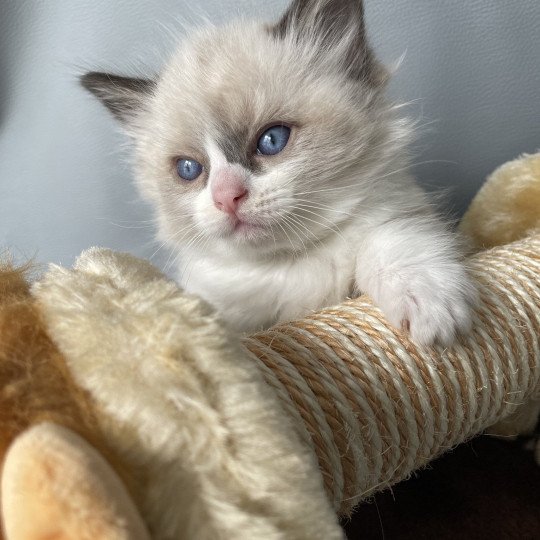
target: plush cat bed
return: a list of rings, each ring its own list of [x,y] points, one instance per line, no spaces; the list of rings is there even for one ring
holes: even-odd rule
[[[243,339],[229,333],[206,303],[184,293],[148,263],[125,255],[95,248],[82,254],[73,269],[54,267],[29,290],[19,272],[5,271],[0,278],[0,438],[2,522],[7,539],[48,538],[141,538],[330,539],[343,537],[335,515],[347,515],[358,501],[401,480],[439,454],[505,418],[514,417],[500,428],[503,432],[526,429],[536,413],[540,386],[540,233],[531,232],[524,240],[473,255],[468,264],[479,284],[481,299],[471,336],[462,337],[452,348],[420,348],[385,322],[379,310],[363,297]]]
[[[491,175],[472,202],[461,223],[460,227],[474,243],[476,249],[484,249],[508,243],[524,237],[540,228],[540,154],[522,155],[519,159],[504,164]]]

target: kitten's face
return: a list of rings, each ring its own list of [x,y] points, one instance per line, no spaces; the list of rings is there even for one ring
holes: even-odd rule
[[[180,48],[155,84],[139,93],[141,105],[131,124],[135,138],[138,182],[142,190],[156,205],[162,238],[174,247],[201,246],[205,248],[248,248],[258,252],[303,250],[338,230],[342,222],[359,213],[378,171],[391,150],[395,129],[380,95],[381,73],[371,56],[364,39],[361,2],[338,0],[296,1],[276,27],[242,23],[202,31]]]

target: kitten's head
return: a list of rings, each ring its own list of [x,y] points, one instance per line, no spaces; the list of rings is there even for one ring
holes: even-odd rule
[[[295,0],[278,23],[272,26],[239,21],[220,28],[205,28],[186,40],[156,80],[131,79],[100,73],[89,73],[82,78],[83,85],[102,100],[135,139],[137,176],[141,191],[155,203],[162,237],[172,246],[204,245],[206,249],[250,249],[260,254],[283,250],[303,250],[336,231],[341,223],[362,212],[376,179],[401,144],[404,132],[381,96],[387,74],[374,58],[366,40],[361,0]]]

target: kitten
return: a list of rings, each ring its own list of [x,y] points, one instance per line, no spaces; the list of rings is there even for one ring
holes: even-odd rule
[[[411,132],[383,95],[388,75],[375,58],[366,39],[363,5],[360,0],[294,0],[279,22],[272,26],[238,20],[221,28],[203,28],[182,45],[156,80],[142,80],[95,72],[82,76],[82,85],[99,98],[120,121],[135,142],[136,174],[141,192],[156,206],[160,239],[167,243],[180,261],[178,273],[182,286],[212,302],[232,326],[246,332],[259,329],[341,301],[353,293],[365,292],[373,298],[393,325],[409,330],[413,339],[422,344],[450,343],[457,332],[469,329],[475,290],[460,259],[456,239],[434,213],[426,196],[409,175],[406,147]]]

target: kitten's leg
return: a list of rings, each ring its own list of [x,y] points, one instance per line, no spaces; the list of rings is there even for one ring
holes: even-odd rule
[[[430,344],[437,341],[443,344],[450,344],[457,333],[468,331],[471,321],[471,307],[476,303],[476,291],[461,260],[455,238],[434,216],[402,217],[391,219],[369,231],[359,250],[356,271],[356,283],[359,290],[370,295],[381,309],[391,324],[410,331],[412,339],[421,344]]]

